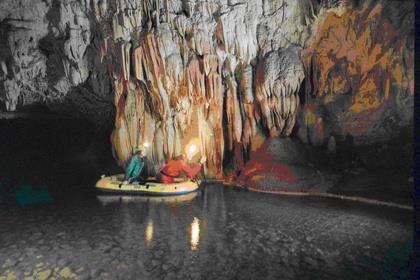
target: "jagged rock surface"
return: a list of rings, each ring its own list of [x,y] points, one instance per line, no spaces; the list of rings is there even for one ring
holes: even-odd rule
[[[201,150],[208,158],[205,170],[208,175],[215,177],[222,175],[224,156],[231,154],[235,157],[234,169],[242,167],[247,151],[255,149],[269,136],[290,135],[295,121],[299,103],[298,91],[304,76],[304,68],[298,52],[308,35],[305,31],[303,5],[309,5],[307,1],[168,1],[134,2],[130,6],[124,2],[113,11],[113,28],[110,36],[104,39],[104,57],[108,64],[115,82],[115,102],[117,110],[116,127],[112,137],[117,156],[122,162],[127,159],[136,145],[146,142],[154,144],[148,159],[152,162],[162,164],[169,158],[182,152],[183,147],[192,139],[198,138]]]
[[[99,125],[103,125],[107,121],[111,121],[113,115],[112,90],[106,67],[101,63],[99,53],[100,30],[95,25],[96,21],[91,18],[88,1],[26,0],[0,1],[0,102],[6,111],[14,111],[27,105],[38,103],[45,104],[53,110],[87,118]]]
[[[111,137],[116,158],[122,165],[139,143],[152,143],[148,158],[152,173],[169,158],[182,152],[187,142],[196,141],[208,160],[204,170],[210,177],[222,176],[225,165],[236,171],[241,169],[252,151],[256,151],[268,137],[290,136],[298,121],[299,137],[316,145],[321,144],[332,135],[350,134],[377,137],[383,136],[382,130],[369,128],[385,124],[389,114],[396,114],[405,121],[397,122],[397,126],[405,125],[413,117],[401,111],[412,106],[413,49],[410,45],[412,35],[407,27],[413,20],[412,1],[403,1],[401,13],[392,12],[392,1],[370,1],[354,7],[350,1],[282,0],[214,0],[202,1],[180,0],[66,0],[9,0],[0,2],[0,101],[6,110],[15,110],[26,104],[41,102],[54,109],[84,116],[97,123],[105,123],[115,113],[115,129]],[[368,131],[360,131],[346,126],[354,116],[359,117],[352,126],[358,127],[369,118]],[[327,115],[339,119],[339,129],[328,121]],[[382,38],[377,32],[384,29],[391,31]],[[370,118],[374,110],[380,117]]]
[[[306,49],[301,52],[304,60],[306,81],[305,86],[306,95],[305,106],[301,115],[302,128],[299,132],[302,139],[314,145],[325,145],[331,135],[342,139],[347,136],[354,138],[355,144],[367,144],[387,141],[398,136],[402,128],[411,127],[413,119],[414,73],[414,1],[367,1],[359,5],[345,5],[335,9],[321,12],[310,43]]]

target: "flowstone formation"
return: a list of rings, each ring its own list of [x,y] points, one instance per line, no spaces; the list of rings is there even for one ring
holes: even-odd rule
[[[302,52],[305,68],[305,86],[306,96],[304,109],[300,117],[304,128],[299,131],[301,138],[314,145],[323,145],[332,136],[342,139],[347,136],[351,136],[356,144],[367,144],[383,142],[399,136],[401,128],[411,128],[413,123],[414,69],[414,1],[367,1],[363,4],[355,5],[349,3],[321,13],[314,27],[314,32],[309,45]]]
[[[201,152],[208,158],[205,171],[209,177],[221,177],[225,155],[232,155],[234,168],[241,168],[249,150],[253,150],[261,144],[264,139],[271,136],[290,135],[295,122],[299,104],[298,90],[304,77],[304,68],[297,52],[306,39],[304,6],[309,5],[306,1],[245,1],[165,1],[119,3],[113,13],[112,33],[104,39],[104,57],[110,67],[115,82],[116,128],[112,136],[117,157],[123,161],[129,157],[134,147],[140,143],[153,143],[149,160],[162,165],[168,158],[181,153],[186,144],[193,139],[198,139]]]
[[[195,142],[208,160],[204,169],[208,177],[220,177],[227,172],[238,174],[252,155],[269,138],[296,135],[304,141],[319,147],[349,134],[359,141],[377,141],[410,124],[413,101],[413,32],[414,1],[397,1],[237,0],[96,0],[92,1],[26,0],[14,1],[9,0],[0,2],[0,102],[5,110],[12,111],[37,101],[55,110],[82,116],[100,125],[114,117],[115,129],[111,136],[115,157],[122,166],[137,145],[149,143],[148,166],[152,175],[170,157],[183,153],[187,143]]]

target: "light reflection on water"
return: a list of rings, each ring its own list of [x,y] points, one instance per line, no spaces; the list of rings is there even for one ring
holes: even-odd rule
[[[198,197],[198,191],[184,195],[159,197],[160,196],[144,196],[114,195],[104,194],[96,195],[96,199],[101,203],[103,207],[121,207],[125,222],[121,224],[123,232],[131,233],[136,231],[137,226],[143,231],[144,244],[148,247],[152,247],[162,241],[180,237],[189,243],[189,249],[192,251],[197,251],[200,240],[200,226],[203,221],[198,218],[199,214],[198,209],[193,210],[193,201]],[[143,219],[143,223],[139,224],[137,223]]]
[[[148,244],[148,246],[153,239],[153,220],[149,220],[147,224],[147,226],[145,232],[145,236],[146,244]]]
[[[84,267],[87,272],[96,270],[100,267],[109,274],[108,278],[94,277],[94,279],[174,279],[168,274],[179,273],[179,279],[185,279],[197,272],[202,279],[312,279],[315,271],[323,279],[343,279],[346,273],[345,266],[360,267],[359,263],[364,262],[367,266],[354,274],[363,278],[367,275],[376,280],[382,275],[374,260],[382,258],[392,244],[409,241],[412,232],[407,213],[386,208],[366,207],[356,204],[322,199],[287,197],[236,191],[217,185],[207,184],[200,192],[178,197],[154,197],[86,194],[82,197],[72,197],[67,204],[54,204],[41,207],[1,209],[0,216],[2,228],[0,243],[5,244],[4,249],[0,245],[0,276],[3,263],[18,250],[34,252],[23,256],[14,271],[23,271],[25,263],[31,263],[35,254],[50,260],[54,259],[71,264],[72,268]],[[59,263],[51,261],[50,266],[54,268]],[[377,237],[377,232],[385,232],[384,236]],[[367,253],[375,258],[365,260]],[[24,274],[18,274],[17,279],[24,279]],[[346,256],[353,256],[354,261],[349,261]],[[47,246],[37,245],[40,240]]]
[[[191,201],[197,196],[197,192],[194,192],[182,195],[170,196],[143,196],[137,195],[133,196],[127,195],[116,195],[102,194],[96,196],[97,200],[101,202],[103,206],[114,203],[135,203],[150,202],[159,204],[161,203],[165,204],[172,205],[178,204]]]
[[[200,220],[196,217],[194,217],[192,222],[191,225],[191,250],[194,251],[198,249],[198,247],[200,236]]]

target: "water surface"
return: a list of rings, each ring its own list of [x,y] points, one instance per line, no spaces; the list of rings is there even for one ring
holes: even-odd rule
[[[407,278],[408,258],[411,252],[412,228],[412,212],[339,200],[304,197],[285,197],[266,194],[238,191],[215,184],[207,184],[198,193],[176,198],[156,198],[117,196],[105,196],[94,191],[94,185],[102,173],[113,174],[121,171],[110,156],[110,149],[104,148],[104,159],[90,158],[92,143],[87,150],[90,136],[82,131],[79,123],[70,126],[67,122],[23,122],[2,123],[0,155],[0,279],[21,279],[32,276],[36,279],[134,279],[378,279]],[[32,199],[24,199],[27,194]]]
[[[410,211],[326,199],[303,197],[286,197],[232,190],[216,184],[207,184],[199,192],[175,198],[105,195],[92,191],[93,185],[80,185],[72,189],[78,194],[62,196],[53,193],[54,203],[23,206],[16,204],[3,204],[0,213],[0,276],[15,275],[18,280],[29,275],[64,275],[74,279],[321,279],[376,279],[401,272],[406,264],[406,258],[409,253],[412,227]]]

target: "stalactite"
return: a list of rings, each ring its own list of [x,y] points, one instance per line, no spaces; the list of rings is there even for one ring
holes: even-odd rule
[[[289,135],[294,124],[294,120],[297,110],[297,102],[296,102],[299,86],[304,77],[304,73],[303,66],[295,52],[290,49],[271,52],[260,58],[257,68],[256,83],[256,96],[263,119],[262,124],[269,132],[270,136]]]
[[[291,135],[297,121],[303,140],[316,145],[326,144],[332,132],[336,138],[349,134],[365,142],[388,137],[411,122],[414,90],[414,32],[412,28],[414,1],[360,1],[272,0],[260,1],[114,0],[52,1],[35,0],[25,1],[2,0],[0,12],[0,106],[11,112],[31,103],[38,102],[58,111],[56,104],[66,103],[72,113],[82,111],[97,122],[109,120],[115,108],[115,130],[111,137],[118,162],[124,165],[136,146],[143,143],[151,144],[147,157],[150,169],[154,172],[171,157],[181,154],[189,142],[196,140],[200,151],[207,157],[206,174],[214,177],[223,175],[223,162],[238,172],[251,152],[255,151],[270,137],[285,137]],[[71,106],[77,106],[83,110],[73,110]],[[304,79],[304,88],[299,92]]]
[[[108,53],[104,54],[101,47],[101,57],[114,57],[109,68],[117,80],[115,90],[115,104],[125,104],[116,111],[127,111],[135,103],[137,121],[130,122],[128,131],[120,119],[122,114],[117,114],[116,131],[120,131],[121,137],[114,145],[128,145],[127,133],[138,134],[129,137],[131,142],[150,142],[152,146],[148,158],[153,165],[160,166],[170,158],[183,152],[186,145],[195,138],[199,140],[199,151],[208,158],[204,171],[208,176],[215,177],[222,175],[225,155],[233,155],[233,170],[239,171],[243,166],[250,150],[257,150],[268,137],[288,136],[293,132],[299,111],[300,101],[299,93],[304,77],[306,94],[310,90],[320,96],[326,94],[327,80],[326,72],[336,66],[336,62],[320,64],[312,55],[313,49],[301,49],[309,42],[306,25],[314,23],[318,26],[323,24],[316,16],[322,6],[311,2],[299,3],[288,1],[288,5],[282,6],[278,3],[244,3],[233,7],[201,2],[193,3],[184,0],[181,5],[168,1],[154,1],[148,0],[131,7],[126,15],[122,11],[128,7],[121,5],[113,19],[113,47],[102,48]],[[388,97],[392,83],[386,77],[383,83],[384,95]],[[285,13],[297,13],[297,18],[305,19],[298,23],[291,17],[284,17]],[[121,58],[109,53],[116,47],[122,47]],[[129,148],[117,154],[125,160],[129,155]],[[322,119],[315,119],[315,123],[323,123]],[[292,26],[295,31],[286,33]],[[130,93],[136,96],[134,103]],[[136,84],[133,92],[131,84]],[[301,53],[305,63],[300,60]],[[123,70],[119,74],[116,69]]]

